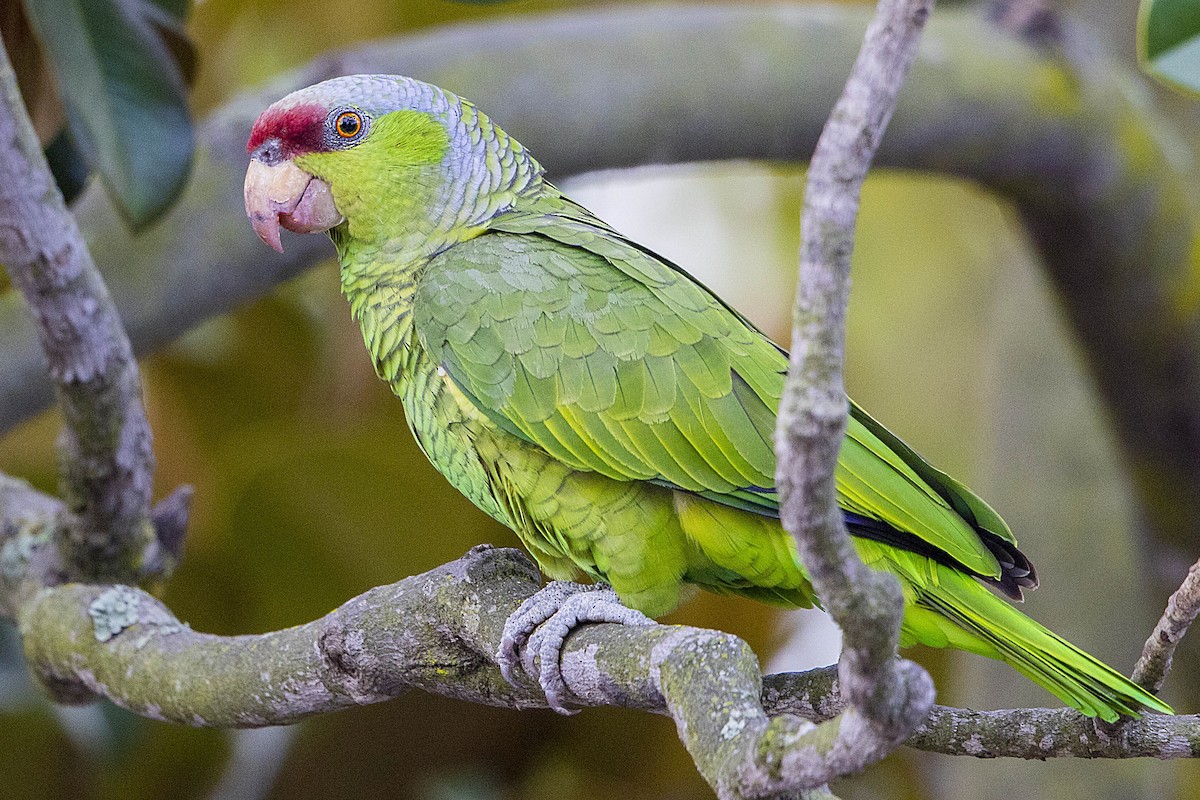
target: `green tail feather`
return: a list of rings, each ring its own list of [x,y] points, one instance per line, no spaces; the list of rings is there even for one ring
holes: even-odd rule
[[[1069,643],[996,596],[969,577],[942,568],[939,583],[927,588],[917,588],[917,602],[943,616],[988,645],[1000,659],[1080,712],[1114,723],[1121,715],[1137,719],[1145,708],[1172,715],[1170,706],[1096,658]]]

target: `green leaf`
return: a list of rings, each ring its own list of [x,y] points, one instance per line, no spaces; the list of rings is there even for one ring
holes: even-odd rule
[[[1189,92],[1200,93],[1200,3],[1195,0],[1142,0],[1139,12],[1137,43],[1139,59],[1143,69],[1161,81]]]
[[[194,0],[146,0],[150,3],[172,18],[177,24],[181,25],[186,21],[187,13]]]
[[[26,13],[54,68],[66,109],[71,137],[80,154],[101,177],[128,223],[135,228],[143,227],[165,212],[180,192],[190,170],[195,138],[186,100],[186,75],[195,61],[183,32],[183,15],[188,5],[180,0],[25,0]]]
[[[193,46],[185,31],[187,13],[191,6],[193,0],[147,0],[143,5],[146,14],[169,49],[188,86],[193,85],[197,67],[197,57]]]
[[[71,204],[79,196],[86,184],[89,175],[89,171],[86,163],[71,140],[69,133],[64,129],[46,146],[44,153],[53,176],[66,203]]]

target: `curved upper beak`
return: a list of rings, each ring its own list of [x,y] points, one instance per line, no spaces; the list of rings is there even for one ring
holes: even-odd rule
[[[309,233],[329,230],[342,222],[344,217],[337,210],[328,184],[304,172],[288,159],[270,165],[258,159],[251,159],[247,170],[244,187],[245,208],[253,228],[262,241],[279,252],[283,252],[280,236],[280,227],[299,233]]]

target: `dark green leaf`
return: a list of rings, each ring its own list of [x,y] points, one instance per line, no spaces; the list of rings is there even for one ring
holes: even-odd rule
[[[1200,92],[1200,3],[1195,0],[1142,0],[1140,8],[1137,41],[1139,56],[1143,69],[1163,81],[1192,92]]]
[[[154,6],[171,17],[174,22],[181,27],[186,21],[187,16],[192,4],[192,0],[146,0],[147,3]]]
[[[195,137],[186,101],[186,84],[176,52],[164,38],[164,32],[173,32],[182,38],[182,13],[187,5],[177,0],[25,0],[27,14],[53,65],[67,111],[69,128],[76,148],[102,178],[129,223],[135,228],[146,225],[166,210],[178,194],[189,173]]]
[[[197,66],[197,57],[193,46],[185,31],[186,15],[191,6],[191,0],[145,0],[143,7],[145,13],[171,52],[188,86],[193,84]]]
[[[64,199],[68,204],[72,203],[85,186],[90,173],[87,164],[72,141],[69,133],[64,129],[46,146],[45,154],[53,176]]]

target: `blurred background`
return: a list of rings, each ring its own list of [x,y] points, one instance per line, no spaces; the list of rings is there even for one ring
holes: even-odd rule
[[[920,175],[880,172],[866,183],[855,259],[847,370],[851,395],[938,466],[972,486],[1003,514],[1038,567],[1042,584],[1024,610],[1123,671],[1129,671],[1166,598],[1143,582],[1128,484],[1100,406],[1059,309],[1013,212],[970,184]],[[185,559],[161,596],[196,630],[225,634],[261,632],[311,620],[370,587],[430,569],[482,542],[517,546],[516,539],[456,494],[426,463],[406,430],[399,404],[375,377],[338,289],[336,265],[331,260],[253,304],[201,326],[143,363],[162,494],[183,482],[197,487]],[[0,798],[350,798],[383,796],[431,800],[711,798],[667,719],[618,709],[589,710],[568,720],[548,711],[508,712],[415,693],[396,701],[315,719],[293,728],[234,733],[194,730],[143,720],[106,705],[63,710],[46,703],[25,676],[11,627],[0,627]],[[571,195],[622,231],[689,269],[781,342],[787,342],[804,174],[798,168],[727,162],[579,176],[560,181]],[[188,29],[200,56],[192,104],[198,118],[234,94],[330,49],[435,25],[585,5],[560,2],[463,3],[380,0],[300,5],[279,0],[205,0],[194,7]],[[844,798],[860,798],[1189,797],[1200,773],[1193,763],[975,761],[900,750],[882,764],[833,788]],[[748,601],[704,595],[668,620],[732,631],[749,641],[769,671],[801,669],[837,660],[837,633],[819,612],[785,613]],[[916,649],[910,654],[933,672],[942,703],[982,708],[1052,704],[1054,699],[1004,666],[963,654]],[[47,412],[0,441],[0,469],[54,490],[56,414]],[[1103,2],[1076,8],[1121,52],[1131,49],[1132,10]]]

